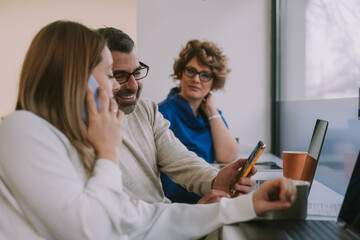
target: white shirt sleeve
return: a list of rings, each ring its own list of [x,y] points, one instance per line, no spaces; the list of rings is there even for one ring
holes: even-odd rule
[[[10,200],[15,198],[18,213],[38,234],[46,239],[195,239],[205,235],[224,224],[247,220],[255,217],[251,194],[234,199],[222,199],[220,203],[204,205],[169,204],[150,204],[132,199],[122,190],[121,172],[118,166],[105,159],[97,160],[93,176],[85,179],[78,168],[79,164],[77,153],[65,136],[45,121],[32,114],[23,111],[7,118],[0,125],[0,178],[8,192],[0,189],[0,197]],[[0,214],[0,218],[7,218]],[[19,231],[14,226],[14,231]]]

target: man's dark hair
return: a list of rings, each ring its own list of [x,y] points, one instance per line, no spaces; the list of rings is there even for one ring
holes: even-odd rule
[[[101,28],[97,30],[98,33],[104,37],[111,52],[112,51],[117,51],[125,53],[129,53],[133,50],[134,46],[134,41],[127,34],[122,31],[121,30],[110,27],[105,27],[107,28]]]

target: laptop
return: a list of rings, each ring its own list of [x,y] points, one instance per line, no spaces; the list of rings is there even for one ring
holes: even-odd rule
[[[239,223],[242,232],[243,232],[247,239],[259,239],[263,240],[270,239],[334,239],[360,239],[360,150],[353,171],[341,208],[340,212],[336,221],[301,220],[256,220],[247,222]]]
[[[314,159],[316,160],[316,164],[311,179],[309,187],[309,194],[315,174],[318,163],[320,158],[320,154],[322,149],[326,134],[328,127],[328,121],[317,119],[315,125],[314,129],[310,143],[308,150],[308,154]]]
[[[317,119],[314,128],[308,150],[308,154],[314,159],[316,160],[316,164],[314,168],[312,175],[311,173],[311,178],[309,186],[309,191],[308,191],[310,194],[310,189],[314,178],[317,165],[320,158],[320,154],[322,149],[326,134],[328,127],[328,121]],[[262,183],[267,180],[257,180],[257,184],[256,188]],[[277,166],[275,162],[265,162],[266,165],[272,165],[271,163],[275,164]],[[258,167],[263,163],[260,162],[258,166],[257,162],[255,165]],[[275,170],[275,167],[270,168]],[[262,167],[258,168],[262,169]]]

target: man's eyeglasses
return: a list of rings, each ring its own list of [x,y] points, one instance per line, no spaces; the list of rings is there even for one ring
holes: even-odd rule
[[[212,73],[205,71],[198,72],[197,70],[191,67],[185,67],[184,74],[188,77],[192,78],[196,76],[198,74],[201,81],[207,82],[213,79],[214,77],[214,75]]]
[[[136,80],[140,80],[144,78],[148,75],[149,68],[150,67],[145,64],[141,62],[139,62],[140,66],[131,73],[128,73],[130,72],[119,70],[121,71],[114,71],[113,73],[116,80],[119,84],[123,84],[127,82],[130,79],[131,75],[135,77],[133,78]]]

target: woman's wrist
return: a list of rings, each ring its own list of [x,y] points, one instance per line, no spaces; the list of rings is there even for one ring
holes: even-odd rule
[[[97,154],[97,158],[100,159],[106,159],[115,163],[115,164],[119,164],[119,159],[118,161],[119,153],[117,151],[111,150],[113,151],[106,151],[100,152]]]

